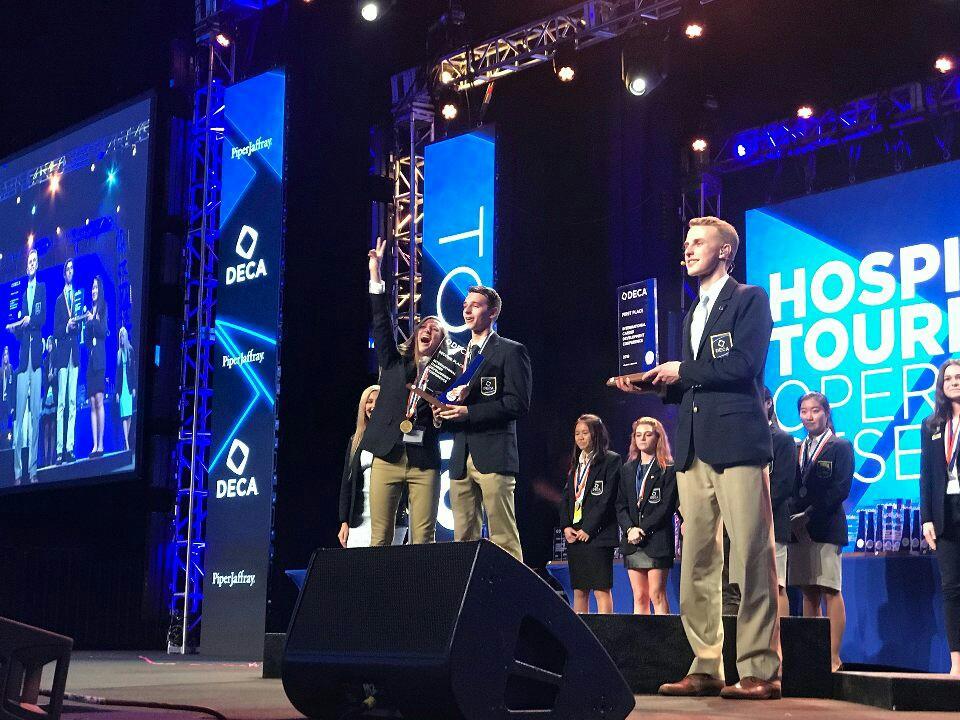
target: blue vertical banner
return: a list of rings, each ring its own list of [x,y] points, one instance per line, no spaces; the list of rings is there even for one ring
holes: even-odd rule
[[[618,288],[618,346],[619,350],[618,365],[619,374],[623,375],[646,371],[659,363],[658,345],[657,290],[656,278],[652,278]]]
[[[495,136],[492,128],[485,128],[426,146],[424,160],[424,205],[421,278],[422,278],[421,315],[438,315],[451,334],[463,345],[470,339],[462,318],[462,305],[470,287],[474,285],[494,286],[495,234]],[[449,481],[447,465],[452,449],[452,439],[441,438],[441,498],[438,516],[437,540],[452,540],[453,518],[448,499]]]
[[[205,569],[201,649],[202,653],[254,660],[262,658],[270,551],[275,439],[283,217],[285,74],[278,69],[226,88],[218,287],[213,364],[213,408],[211,453],[209,458]]]
[[[804,435],[797,407],[798,399],[808,391],[824,392],[831,404],[836,431],[854,444],[855,474],[847,509],[851,544],[857,536],[856,510],[899,501],[916,506],[919,499],[920,425],[934,408],[936,371],[944,359],[960,351],[960,162],[951,162],[749,211],[746,216],[748,280],[768,290],[774,324],[765,373],[782,427],[800,437]]]

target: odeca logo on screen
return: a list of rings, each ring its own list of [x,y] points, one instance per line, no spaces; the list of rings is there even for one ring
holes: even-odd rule
[[[240,497],[255,496],[259,495],[255,476],[244,477],[245,470],[250,457],[250,448],[238,438],[233,440],[225,461],[227,468],[238,477],[233,477],[216,480],[216,499],[230,499]]]
[[[240,262],[234,265],[227,265],[225,273],[225,284],[230,285],[255,279],[267,275],[267,270],[263,259],[254,260],[259,234],[256,229],[248,225],[243,225],[236,242],[235,251],[238,257],[247,262]]]

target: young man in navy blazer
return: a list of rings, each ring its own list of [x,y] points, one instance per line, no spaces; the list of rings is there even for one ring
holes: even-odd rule
[[[770,489],[763,470],[772,458],[770,431],[763,405],[763,374],[772,325],[768,296],[761,288],[740,284],[727,274],[739,247],[738,233],[729,223],[714,217],[693,218],[683,247],[687,274],[699,280],[699,300],[684,319],[682,361],[665,362],[644,374],[643,383],[665,395],[665,402],[680,403],[674,456],[684,528],[680,610],[682,621],[695,658],[688,675],[678,682],[662,685],[660,693],[670,695],[718,695],[732,699],[776,699],[780,697],[779,621],[777,611],[777,585]],[[740,682],[724,687],[721,582],[723,552],[718,533],[721,520],[731,539],[730,580],[740,585],[741,599],[737,625],[737,664]],[[617,387],[628,392],[641,390],[620,377]]]
[[[465,365],[469,365],[478,353],[483,359],[470,383],[458,389],[461,404],[436,413],[436,422],[444,421],[454,434],[454,446],[449,464],[450,503],[454,518],[454,537],[458,542],[480,539],[483,512],[486,511],[490,540],[519,560],[523,559],[514,506],[514,492],[519,466],[516,430],[516,421],[528,412],[531,399],[532,373],[528,351],[523,345],[500,336],[491,328],[501,311],[501,298],[495,289],[484,286],[470,287],[463,305],[463,320],[472,333]]]

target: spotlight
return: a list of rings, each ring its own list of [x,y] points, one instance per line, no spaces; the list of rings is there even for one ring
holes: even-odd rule
[[[57,226],[56,229],[56,235],[58,235],[59,236],[61,234],[62,230],[60,226]]]
[[[567,83],[573,81],[576,75],[575,58],[576,49],[572,41],[567,41],[559,45],[553,57],[553,65],[554,71],[560,81]]]
[[[942,74],[946,74],[955,69],[955,61],[951,56],[944,54],[937,58],[934,65],[935,69]]]
[[[17,196],[16,201],[16,203],[17,205],[21,204],[22,197],[21,196]]]
[[[134,144],[132,147],[132,156],[136,156],[137,152],[137,146]]]
[[[649,95],[666,77],[663,48],[660,43],[650,40],[641,40],[623,48],[621,59],[621,73],[625,88],[632,95],[638,97]]]
[[[736,152],[738,157],[745,157],[747,153],[746,148],[743,144],[738,144],[736,148]]]
[[[60,174],[52,174],[48,177],[49,189],[49,194],[54,195],[59,191],[60,187]]]
[[[798,108],[796,113],[798,118],[805,119],[810,119],[814,115],[814,111],[812,107],[808,105],[803,105]]]
[[[358,6],[361,17],[368,22],[373,22],[377,20],[381,17],[383,11],[381,5],[381,3],[376,0],[358,0]]]
[[[688,39],[698,39],[702,37],[704,33],[704,26],[700,23],[695,21],[687,24],[684,31],[685,35]]]
[[[626,79],[626,86],[629,92],[635,96],[641,96],[646,93],[648,84],[646,78],[639,75]]]
[[[117,173],[115,169],[111,168],[107,173],[107,185],[111,186],[115,185],[117,181]]]
[[[440,82],[444,85],[449,85],[454,79],[453,74],[449,70],[443,69],[440,74]]]
[[[27,237],[28,246],[32,246],[35,236],[33,232],[30,232]]]
[[[692,141],[691,147],[694,152],[701,153],[705,152],[708,146],[706,139],[702,138],[697,138]]]
[[[90,171],[93,172],[94,172],[96,167],[95,163],[92,163],[90,167]]]
[[[230,38],[226,35],[222,33],[218,33],[215,37],[217,43],[223,47],[226,48],[230,46],[231,42]]]
[[[452,121],[458,116],[459,110],[459,98],[457,92],[451,87],[442,88],[437,100],[437,107],[439,107],[441,116],[448,121]]]

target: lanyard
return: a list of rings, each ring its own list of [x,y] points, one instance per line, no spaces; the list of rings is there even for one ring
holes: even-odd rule
[[[593,453],[586,458],[586,462],[582,464],[582,471],[579,466],[575,473],[575,506],[578,507],[582,506],[586,483],[591,465]]]
[[[945,445],[947,466],[948,472],[952,471],[957,465],[958,459],[958,450],[960,450],[957,441],[960,430],[960,420],[957,421],[949,420],[945,429],[945,433],[947,436]]]
[[[406,406],[406,416],[408,419],[414,417],[416,413],[416,406],[419,398],[411,389]],[[429,368],[429,361],[424,366],[423,370],[414,384],[414,388],[422,389],[425,387]]]
[[[802,468],[805,470],[809,465],[815,461],[824,448],[827,439],[832,435],[832,431],[828,428],[820,437],[810,456],[809,460],[806,460],[803,446],[800,447]],[[804,444],[809,448],[809,435]]]
[[[645,488],[645,484],[652,470],[655,460],[654,458],[648,465],[642,479],[640,477],[640,470],[642,466],[642,462],[638,464],[635,484],[636,482],[638,500],[637,503],[638,509],[641,504],[643,496],[643,491]]]

